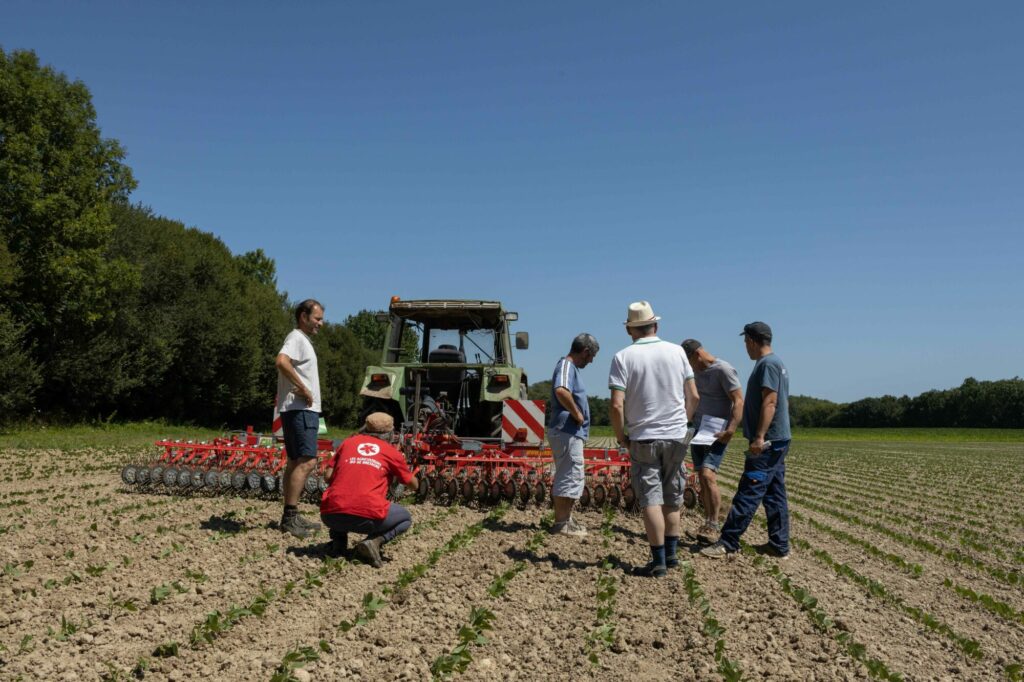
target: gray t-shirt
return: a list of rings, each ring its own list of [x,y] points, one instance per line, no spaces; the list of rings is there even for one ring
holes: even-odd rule
[[[732,415],[732,399],[730,392],[743,389],[737,371],[731,364],[723,360],[716,358],[714,362],[703,371],[694,368],[696,386],[700,399],[693,422],[699,426],[701,417],[705,415],[727,419],[727,424]]]

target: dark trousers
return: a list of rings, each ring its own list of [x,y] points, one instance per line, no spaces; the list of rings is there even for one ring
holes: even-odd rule
[[[347,514],[322,514],[321,519],[330,531],[331,540],[347,543],[347,533],[352,532],[366,535],[368,539],[383,537],[383,543],[387,543],[406,531],[412,524],[411,516],[407,509],[397,503],[390,503],[387,515],[382,519],[373,519]]]
[[[773,443],[769,451],[757,456],[747,455],[743,473],[728,516],[721,531],[720,542],[730,551],[737,551],[740,546],[739,538],[747,529],[759,506],[763,502],[767,518],[769,542],[779,553],[786,554],[789,550],[789,516],[785,480],[785,458],[789,448],[789,441]]]

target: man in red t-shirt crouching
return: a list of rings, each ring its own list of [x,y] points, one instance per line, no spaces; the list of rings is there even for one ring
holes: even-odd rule
[[[367,416],[361,432],[346,439],[336,453],[332,462],[330,480],[321,502],[321,518],[330,531],[330,536],[335,547],[343,551],[347,546],[347,532],[366,534],[367,538],[354,546],[354,556],[379,569],[382,565],[380,547],[407,530],[412,522],[409,512],[401,505],[387,501],[387,494],[390,482],[395,479],[414,489],[419,485],[417,479],[409,470],[403,455],[388,442],[394,429],[393,417],[385,413],[377,412]]]

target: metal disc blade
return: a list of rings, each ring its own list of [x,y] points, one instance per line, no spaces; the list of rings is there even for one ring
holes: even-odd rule
[[[122,468],[121,475],[122,480],[125,484],[132,485],[137,482],[137,470],[135,466],[129,465]]]
[[[209,488],[217,488],[220,484],[220,476],[219,472],[212,470],[206,472],[205,477],[205,486]]]
[[[172,467],[171,468],[165,469],[163,473],[163,481],[166,486],[171,487],[175,486],[177,482],[177,470]]]
[[[183,468],[178,470],[178,486],[186,488],[191,487],[192,479],[192,470],[187,468]]]

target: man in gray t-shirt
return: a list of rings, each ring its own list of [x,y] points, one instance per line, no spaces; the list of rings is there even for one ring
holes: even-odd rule
[[[691,444],[691,457],[700,482],[700,500],[705,513],[705,522],[696,533],[698,537],[712,542],[716,539],[720,528],[718,520],[721,503],[720,492],[717,485],[716,474],[721,464],[727,446],[742,420],[744,400],[737,371],[731,364],[712,355],[696,339],[687,339],[681,344],[695,372],[695,382],[700,399],[694,419],[695,427],[699,429],[703,415],[725,419],[725,427],[715,434],[716,441],[710,445]]]

